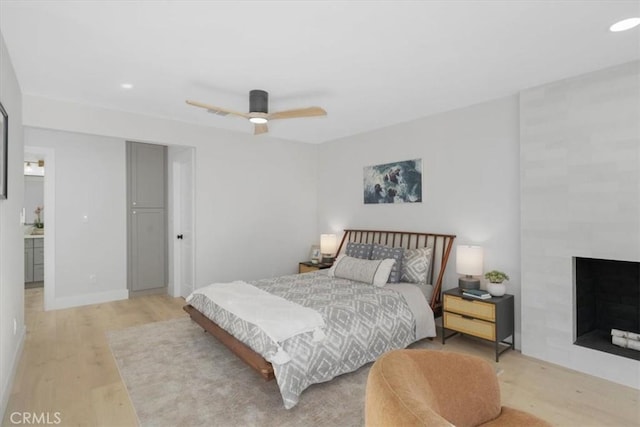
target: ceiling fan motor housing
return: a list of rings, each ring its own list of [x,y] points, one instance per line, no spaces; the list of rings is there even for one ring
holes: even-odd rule
[[[250,105],[249,112],[252,113],[256,112],[268,114],[268,92],[261,90],[250,90]]]

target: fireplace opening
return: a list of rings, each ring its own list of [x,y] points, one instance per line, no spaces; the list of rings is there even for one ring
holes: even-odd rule
[[[573,344],[637,360],[640,360],[640,351],[619,346],[612,343],[612,329],[640,334],[640,263],[634,262],[575,257],[576,313],[576,340]],[[632,346],[637,348],[639,344],[631,343]]]

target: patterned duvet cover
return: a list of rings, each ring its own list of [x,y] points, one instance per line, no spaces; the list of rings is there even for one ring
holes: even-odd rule
[[[415,341],[415,318],[401,293],[384,287],[380,288],[346,279],[329,278],[326,270],[247,282],[261,289],[319,312],[324,318],[326,325],[324,329],[326,339],[320,342],[313,342],[313,332],[297,335],[281,343],[282,348],[291,356],[291,361],[280,365],[272,363],[285,408],[289,409],[297,405],[301,393],[312,384],[328,381],[339,375],[354,371],[366,364],[375,360],[386,351],[405,347]],[[277,345],[256,326],[241,319],[221,308],[201,294],[194,294],[188,303],[268,360],[277,352]]]

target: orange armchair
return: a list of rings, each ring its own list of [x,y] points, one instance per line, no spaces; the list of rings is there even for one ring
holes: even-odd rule
[[[382,426],[479,426],[551,426],[547,422],[525,412],[501,405],[499,384],[493,367],[487,361],[474,356],[442,351],[404,349],[388,352],[378,359],[371,368],[366,386],[365,423],[367,427]]]

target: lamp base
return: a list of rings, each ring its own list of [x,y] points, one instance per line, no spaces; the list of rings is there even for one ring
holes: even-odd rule
[[[472,277],[460,277],[459,279],[459,283],[458,285],[460,289],[474,289],[479,290],[480,288],[480,280]]]
[[[327,255],[323,254],[321,261],[324,264],[331,264],[335,261],[335,257],[330,255]]]

